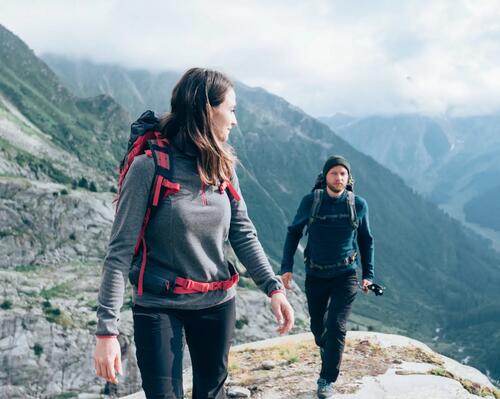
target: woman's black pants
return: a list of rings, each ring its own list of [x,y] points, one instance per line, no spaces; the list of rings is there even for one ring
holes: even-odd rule
[[[353,302],[357,293],[358,283],[356,273],[354,272],[331,278],[320,278],[307,275],[305,285],[312,332],[316,343],[320,348],[322,363],[320,377],[330,382],[335,382],[338,378],[345,342],[347,320],[351,312]]]
[[[227,368],[228,354],[234,330],[235,320],[235,298],[224,303],[210,308],[198,310],[189,310],[141,307],[136,304],[133,309],[134,325],[134,335],[138,365],[141,373],[142,385],[147,399],[179,399],[183,397],[182,371],[183,367],[183,332],[190,352],[193,374],[193,399],[225,398],[224,383],[227,377]]]

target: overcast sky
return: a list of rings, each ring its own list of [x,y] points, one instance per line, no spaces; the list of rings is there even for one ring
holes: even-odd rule
[[[0,0],[0,23],[18,35],[38,54],[46,52],[139,68],[182,71],[191,66],[214,67],[251,86],[260,86],[283,97],[314,116],[330,115],[340,112],[356,115],[413,112],[438,115],[469,115],[500,111],[500,2],[493,0],[372,1],[270,0],[241,1],[95,0]]]

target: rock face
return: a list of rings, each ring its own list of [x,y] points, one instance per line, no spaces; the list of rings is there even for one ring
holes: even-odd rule
[[[66,185],[16,178],[0,178],[0,220],[2,224],[0,228],[0,250],[2,254],[0,261],[0,268],[7,269],[21,265],[40,264],[58,264],[62,262],[69,262],[76,258],[83,260],[103,257],[109,237],[114,212],[111,193],[93,193],[83,190],[71,190]]]
[[[100,263],[84,263],[76,260],[70,263],[63,262],[52,266],[24,266],[11,270],[0,271],[0,283],[5,287],[0,312],[0,361],[3,366],[0,373],[0,397],[19,398],[32,398],[47,397],[72,392],[100,393],[104,386],[95,376],[92,363],[92,353],[94,342],[95,311],[100,267]],[[123,318],[124,333],[120,338],[126,372],[130,377],[121,389],[126,393],[138,388],[135,360],[130,342],[130,312],[124,311]]]
[[[268,298],[259,291],[247,288],[241,288],[238,292],[236,316],[236,333],[234,342],[238,344],[242,343],[255,341],[269,338],[277,335],[276,329],[277,325],[276,320],[270,309],[270,302]],[[305,297],[299,287],[295,286],[292,291],[288,291],[288,299],[294,308],[295,316],[295,326],[293,331],[298,332],[307,331],[309,324],[309,319]]]

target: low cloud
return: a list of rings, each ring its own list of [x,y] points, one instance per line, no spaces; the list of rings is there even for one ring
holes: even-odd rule
[[[30,1],[3,0],[0,22],[22,38],[39,54],[49,52],[136,68],[182,70],[195,65],[218,68],[246,84],[260,86],[281,96],[315,116],[341,112],[359,115],[383,113],[419,112],[429,114],[470,114],[494,112],[500,109],[500,5],[495,1],[361,1],[349,2],[312,0],[307,2],[297,1],[252,2],[194,1],[106,1],[88,0],[84,2],[72,0]]]

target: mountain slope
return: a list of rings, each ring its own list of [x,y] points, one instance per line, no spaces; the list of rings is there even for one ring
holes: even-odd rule
[[[53,54],[46,54],[41,57],[58,76],[67,88],[77,96],[86,98],[96,96],[105,93],[116,99],[121,98],[120,104],[128,111],[132,118],[137,118],[144,110],[149,108],[164,113],[170,105],[166,102],[178,78],[178,74],[173,72],[161,72],[153,73],[143,70],[126,71],[115,65],[97,65],[87,61],[74,62]]]
[[[123,156],[126,129],[128,118],[121,108],[111,97],[101,95],[94,98],[80,99],[71,94],[59,81],[55,74],[17,37],[0,25],[0,94],[5,101],[0,112],[4,114],[14,107],[32,125],[44,133],[54,145],[67,152],[74,154],[85,165],[112,174],[116,168],[117,160]]]

